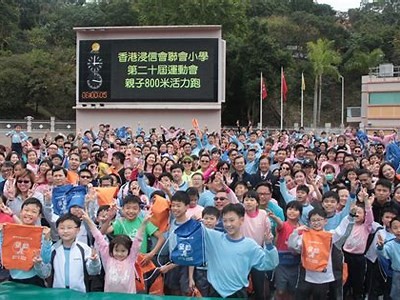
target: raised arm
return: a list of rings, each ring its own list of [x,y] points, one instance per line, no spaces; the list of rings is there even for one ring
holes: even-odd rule
[[[288,203],[292,201],[296,200],[296,197],[290,194],[288,191],[284,178],[282,178],[279,180],[280,186],[280,191],[282,196],[286,203]]]
[[[92,234],[95,239],[95,242],[97,246],[103,260],[107,261],[110,257],[109,252],[109,245],[107,241],[104,238],[102,234],[97,228],[93,221],[91,219],[89,215],[84,211],[82,211],[82,219],[88,226]]]

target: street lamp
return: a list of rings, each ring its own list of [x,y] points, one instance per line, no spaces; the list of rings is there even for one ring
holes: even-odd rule
[[[345,80],[343,76],[341,75],[339,75],[339,77],[341,81],[342,85],[341,86],[342,89],[341,94],[341,122],[340,126],[343,130],[344,126],[344,84]]]

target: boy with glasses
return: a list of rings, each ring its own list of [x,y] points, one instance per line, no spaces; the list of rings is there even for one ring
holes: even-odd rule
[[[84,243],[78,241],[78,236],[81,226],[81,219],[72,214],[65,214],[58,219],[56,223],[57,230],[60,240],[54,244],[51,257],[51,272],[49,282],[50,287],[55,288],[64,288],[74,290],[81,292],[88,292],[90,287],[89,280],[89,275],[95,275],[100,274],[101,268],[101,263],[99,257],[94,250]]]
[[[308,220],[310,227],[303,226],[297,227],[289,237],[288,244],[289,249],[302,255],[299,281],[296,290],[296,299],[301,300],[308,300],[311,296],[315,299],[327,299],[327,294],[330,289],[330,285],[334,284],[335,288],[330,291],[330,299],[342,299],[343,254],[341,250],[346,240],[350,234],[354,224],[355,211],[353,209],[348,219],[344,219],[336,230],[332,232],[323,231],[327,221],[327,215],[325,211],[316,207],[308,213]]]

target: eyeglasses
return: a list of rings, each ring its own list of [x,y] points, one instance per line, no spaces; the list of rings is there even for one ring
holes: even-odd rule
[[[225,197],[214,197],[214,201],[219,201],[217,200],[223,201],[229,199]]]
[[[267,196],[271,195],[271,193],[258,193],[259,196]]]
[[[83,175],[84,176],[80,176],[80,178],[85,179],[91,179],[91,176],[87,176]]]
[[[60,231],[69,231],[77,228],[79,227],[67,227],[63,228],[65,227],[61,227],[57,229]]]
[[[220,168],[220,170],[229,170],[229,168],[227,167],[224,167]]]
[[[27,180],[17,180],[17,184],[18,183],[22,184],[20,183],[27,184],[31,183],[31,181]]]
[[[203,163],[209,163],[209,160],[199,160]]]

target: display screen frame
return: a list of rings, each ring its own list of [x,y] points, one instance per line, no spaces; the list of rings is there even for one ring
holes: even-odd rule
[[[218,103],[219,64],[220,38],[172,38],[166,39],[158,38],[156,39],[95,39],[79,41],[78,70],[78,102],[126,103],[137,102],[149,103],[156,102],[181,103],[187,102],[192,103]],[[142,77],[142,88],[137,84]],[[143,89],[145,82],[149,83]],[[125,59],[129,55],[129,62]],[[147,55],[147,62],[143,57]]]

